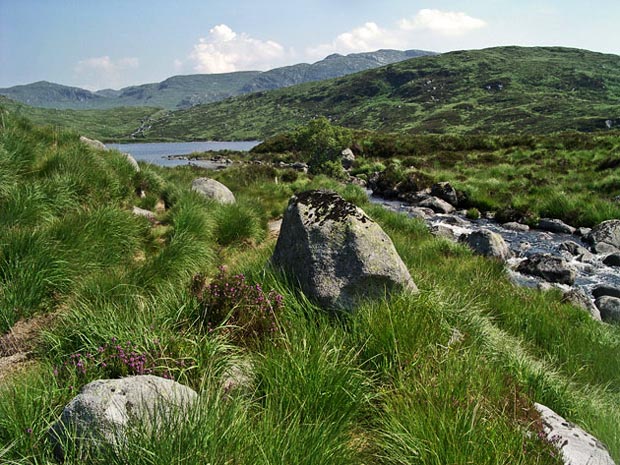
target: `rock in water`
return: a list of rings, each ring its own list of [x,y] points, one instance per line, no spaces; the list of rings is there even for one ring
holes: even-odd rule
[[[576,276],[576,270],[567,262],[563,258],[554,256],[547,254],[535,254],[518,265],[517,271],[522,273],[540,277],[547,281],[570,285],[574,284]]]
[[[192,190],[197,192],[210,199],[212,199],[220,203],[229,204],[235,203],[236,200],[232,192],[224,185],[214,179],[204,178],[197,178],[192,181]]]
[[[52,426],[49,432],[50,439],[54,447],[54,454],[59,461],[64,460],[67,445],[83,457],[103,448],[113,448],[122,445],[129,428],[136,428],[140,431],[154,431],[169,427],[185,416],[198,396],[195,391],[174,381],[151,375],[142,375],[119,379],[99,380],[91,382],[82,388],[81,392],[66,405],[59,420]]]
[[[432,196],[418,203],[418,206],[421,207],[429,208],[438,213],[446,214],[450,214],[454,212],[456,208],[449,203],[437,197]]]
[[[615,253],[620,252],[620,220],[609,220],[601,223],[592,229],[586,238],[592,245],[593,250],[597,253]]]
[[[502,237],[499,234],[483,229],[460,237],[459,241],[466,244],[477,254],[485,256],[498,258],[502,260],[506,260],[511,257],[510,249]]]
[[[574,234],[577,229],[569,225],[558,219],[545,218],[541,218],[537,226],[539,230],[545,231],[562,234]]]
[[[360,209],[332,192],[320,190],[301,193],[291,198],[284,216],[280,234],[271,260],[273,265],[288,273],[299,282],[303,291],[326,308],[352,310],[359,298],[378,297],[395,288],[402,288],[417,292],[415,284],[387,234]]]
[[[541,416],[547,440],[559,450],[562,456],[563,462],[567,465],[616,465],[604,445],[594,437],[579,427],[569,422],[552,410],[541,404],[536,403],[535,407]]]

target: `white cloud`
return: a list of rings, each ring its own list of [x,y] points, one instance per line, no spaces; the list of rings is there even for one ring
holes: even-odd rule
[[[109,56],[94,57],[79,61],[74,68],[77,79],[84,83],[79,86],[91,90],[95,90],[105,88],[116,88],[120,87],[128,81],[127,76],[128,72],[139,68],[139,62],[138,58],[132,57],[127,57],[116,60],[111,59]]]
[[[207,37],[200,38],[198,43],[194,46],[189,58],[193,65],[193,70],[202,73],[220,73],[254,69],[259,70],[269,69],[283,64],[286,59],[290,54],[283,46],[272,40],[265,41],[253,38],[245,33],[236,33],[224,23],[211,28]]]
[[[463,12],[444,11],[433,9],[422,9],[413,17],[409,19],[401,19],[398,23],[400,29],[405,31],[422,30],[428,30],[442,35],[451,36],[459,36],[471,31],[482,28],[486,26],[486,22],[480,19],[472,17]]]
[[[385,29],[380,27],[374,22],[368,22],[363,25],[352,30],[339,35],[331,42],[308,48],[306,51],[309,56],[315,58],[321,58],[329,54],[336,52],[344,54],[358,52],[375,50],[383,48],[397,48],[402,45],[402,41],[397,32],[393,30]]]
[[[420,48],[420,44],[428,44],[430,38],[440,36],[449,40],[486,26],[486,21],[470,16],[463,12],[444,11],[433,9],[422,9],[413,17],[400,19],[393,27],[384,28],[373,22],[368,22],[361,26],[338,35],[333,41],[306,49],[306,55],[312,59],[320,59],[331,53],[337,52],[343,54],[366,51],[372,51],[383,48],[403,49],[412,48]]]

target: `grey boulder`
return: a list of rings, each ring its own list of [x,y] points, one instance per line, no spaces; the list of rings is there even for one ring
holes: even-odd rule
[[[453,188],[449,182],[441,182],[432,185],[431,190],[431,195],[441,199],[456,207],[458,204],[458,196],[457,191]]]
[[[587,311],[592,317],[594,319],[601,322],[601,315],[599,310],[592,301],[583,291],[579,289],[573,288],[563,294],[562,302],[571,304],[577,307]]]
[[[593,436],[585,431],[581,428],[569,422],[549,408],[541,404],[535,403],[535,407],[541,417],[545,434],[548,442],[558,449],[561,454],[564,464],[569,465],[616,465],[603,444]]]
[[[576,270],[567,261],[560,257],[553,256],[548,254],[535,254],[525,260],[518,265],[517,271],[522,273],[539,277],[549,282],[571,285],[575,284]]]
[[[197,178],[192,181],[192,190],[210,199],[223,204],[230,204],[235,203],[236,200],[232,192],[223,184],[211,178],[201,177],[202,178]]]
[[[86,145],[97,150],[102,150],[106,151],[109,150],[103,143],[98,140],[94,139],[91,139],[84,136],[80,136],[79,140]]]
[[[614,287],[603,285],[599,285],[592,289],[592,294],[594,298],[598,298],[604,296],[610,296],[620,298],[620,289]]]
[[[609,255],[603,260],[603,264],[614,267],[620,267],[620,253],[614,253]]]
[[[599,310],[601,316],[601,320],[608,323],[620,324],[620,298],[609,296],[601,296],[596,299],[595,304]]]
[[[592,229],[592,231],[585,237],[592,245],[593,251],[597,253],[613,253],[620,252],[620,220],[609,220],[601,223]]]
[[[455,211],[455,207],[446,201],[434,196],[432,196],[425,199],[418,203],[418,206],[432,209],[435,213],[450,214]]]
[[[502,224],[502,227],[509,230],[519,232],[526,232],[530,230],[530,228],[528,225],[516,222],[509,222]]]
[[[343,168],[347,170],[352,168],[355,160],[355,156],[353,152],[350,148],[345,148],[341,153],[341,161]]]
[[[416,292],[417,288],[388,235],[359,208],[330,191],[315,190],[303,192],[291,198],[283,218],[281,230],[271,261],[272,265],[283,270],[298,282],[305,293],[326,308],[332,310],[352,310],[360,298],[380,297],[394,289],[405,289]]]
[[[566,234],[572,234],[577,230],[573,227],[568,225],[562,221],[558,219],[545,218],[541,218],[538,223],[537,229],[541,230],[555,233]]]
[[[592,253],[584,247],[580,245],[573,241],[566,241],[561,244],[559,248],[561,252],[562,251],[568,252],[571,256],[577,258],[578,260],[587,262],[591,261],[595,258]]]
[[[195,391],[172,380],[150,375],[142,375],[118,379],[98,380],[85,385],[79,394],[68,403],[63,410],[60,418],[50,429],[49,436],[54,448],[54,453],[57,459],[63,461],[67,451],[67,446],[80,457],[86,457],[103,449],[115,449],[123,445],[131,428],[136,428],[140,431],[159,431],[163,428],[168,428],[187,414],[198,397]]]
[[[498,234],[488,230],[483,229],[460,237],[459,241],[467,245],[477,254],[485,256],[498,258],[501,260],[507,260],[511,255],[510,249],[502,237]]]
[[[123,152],[121,152],[122,157],[123,156],[136,172],[140,172],[140,167],[136,160],[135,159],[131,154]]]

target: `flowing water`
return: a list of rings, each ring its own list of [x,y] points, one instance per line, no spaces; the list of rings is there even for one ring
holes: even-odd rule
[[[454,214],[450,215],[436,214],[424,220],[430,226],[440,226],[450,229],[455,237],[484,229],[500,234],[513,252],[514,256],[508,263],[511,268],[529,256],[539,253],[546,253],[565,258],[577,271],[577,276],[574,287],[582,289],[588,296],[592,297],[592,289],[599,285],[603,285],[620,288],[620,268],[607,266],[602,263],[604,255],[594,254],[588,258],[579,260],[560,248],[564,242],[574,242],[589,250],[589,246],[580,237],[570,234],[560,234],[531,229],[527,231],[516,231],[505,228],[500,224],[492,220],[487,219],[471,220],[462,215]],[[391,210],[406,213],[411,206],[398,201],[389,201],[369,194],[372,203],[377,203]],[[533,287],[541,283],[540,279],[515,273],[516,280],[519,284]],[[557,287],[568,289],[564,284]]]

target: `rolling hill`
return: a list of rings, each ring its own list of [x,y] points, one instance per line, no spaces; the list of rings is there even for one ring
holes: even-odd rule
[[[617,127],[620,123],[620,56],[560,47],[498,47],[481,50],[460,51],[413,59],[344,77],[267,92],[259,92],[215,103],[169,113],[152,123],[142,136],[154,139],[246,139],[263,138],[294,127],[318,116],[326,116],[336,124],[361,129],[431,133],[546,133],[567,130],[590,131]]]
[[[106,89],[95,92],[43,81],[1,89],[0,94],[17,101],[36,107],[60,109],[107,109],[111,108],[145,106],[171,109],[186,108],[198,104],[219,101],[229,97],[257,91],[276,89],[302,83],[334,78],[420,56],[432,55],[433,52],[414,50],[403,51],[391,50],[380,50],[375,52],[351,54],[346,56],[335,54],[313,64],[303,63],[263,72],[255,71],[247,71],[218,74],[200,74],[171,77],[161,82],[131,86],[118,90]]]

